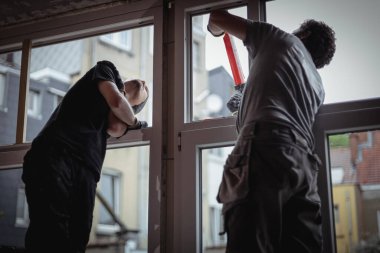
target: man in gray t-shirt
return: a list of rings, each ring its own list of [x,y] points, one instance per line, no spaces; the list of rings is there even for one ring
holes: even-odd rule
[[[317,70],[330,62],[335,51],[335,35],[333,30],[324,23],[311,20],[306,21],[292,35],[268,23],[251,21],[230,14],[226,11],[215,11],[210,14],[208,29],[215,36],[220,36],[226,32],[242,40],[247,48],[251,62],[249,75],[243,91],[237,118],[238,139],[236,145],[226,161],[222,180],[217,198],[223,205],[223,212],[225,216],[225,227],[228,237],[227,252],[321,252],[322,246],[320,200],[317,190],[317,174],[319,167],[319,160],[314,151],[314,140],[312,128],[316,114],[324,99],[324,91],[321,79]]]

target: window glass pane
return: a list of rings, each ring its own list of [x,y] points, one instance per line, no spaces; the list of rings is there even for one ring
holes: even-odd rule
[[[116,216],[121,223],[119,225],[105,209],[98,196],[96,199],[94,212],[92,229],[88,246],[89,252],[117,252],[114,250],[122,248],[122,252],[139,253],[147,252],[148,236],[148,204],[149,182],[149,146],[139,146],[141,147],[123,148],[108,150],[104,162],[102,178],[98,185],[97,189],[105,198]],[[23,183],[21,179],[22,169],[11,169],[7,170],[0,170],[0,245],[20,248],[24,248],[24,240],[26,231],[29,221],[27,205]],[[124,228],[132,231],[127,234],[121,233]],[[109,251],[112,247],[114,251]]]
[[[192,120],[196,121],[211,118],[215,118],[231,116],[230,112],[226,106],[227,102],[234,91],[234,80],[224,44],[223,37],[213,37],[207,30],[207,25],[210,14],[198,15],[192,17],[192,93]],[[248,55],[246,49],[240,40],[231,36],[234,42],[240,61],[241,67],[246,78],[248,75]],[[247,7],[241,7],[229,10],[233,14],[246,18],[247,14]]]
[[[201,186],[202,200],[202,248],[202,252],[207,253],[219,253],[225,252],[226,240],[226,234],[220,236],[219,234],[223,229],[222,206],[216,200],[220,182],[221,182],[224,163],[231,151],[233,147],[223,147],[219,148],[202,149],[202,182]]]
[[[14,144],[16,140],[16,129],[18,108],[19,86],[20,78],[21,56],[21,51],[16,51],[3,54],[0,54],[0,122],[0,145],[5,145]]]
[[[21,179],[22,169],[10,169],[8,170],[0,170],[0,235],[0,245],[5,246],[19,248],[24,248],[24,239],[28,223],[29,223],[25,196],[24,191],[24,185]]]
[[[329,136],[330,160],[331,176],[333,187],[333,201],[335,221],[337,253],[360,252],[376,252],[379,243],[380,223],[378,214],[380,210],[380,130],[373,131],[357,132],[333,135]]]
[[[147,26],[119,32],[82,39],[35,48],[32,49],[30,72],[30,89],[39,94],[39,117],[28,116],[27,123],[26,140],[31,141],[36,136],[48,119],[60,101],[62,96],[67,92],[70,87],[100,60],[108,60],[114,63],[118,69],[123,80],[139,78],[145,80],[150,92],[150,98],[143,110],[139,113],[138,118],[147,121],[150,127],[152,123],[153,71],[153,56],[150,52],[151,43],[149,39],[153,26]],[[35,96],[29,95],[32,100],[30,106],[38,105],[34,102]]]
[[[336,53],[331,63],[327,66],[319,71],[323,81],[326,93],[325,103],[331,103],[362,99],[380,97],[380,86],[378,82],[378,70],[380,54],[378,47],[380,43],[380,27],[379,29],[380,17],[378,14],[380,10],[380,1],[333,0],[327,1],[299,0],[284,0],[280,1],[266,1],[267,21],[279,27],[288,32],[293,32],[305,19],[312,19],[324,21],[336,31]]]
[[[117,176],[110,175],[103,172],[100,182],[100,190],[108,204],[108,205],[115,214],[120,212],[119,211],[115,204],[116,198],[115,193],[120,190],[117,187],[113,182],[117,180]],[[100,209],[100,213],[99,224],[112,225],[116,225],[115,221],[112,218],[111,214],[107,210],[104,205],[101,205]]]
[[[138,146],[140,147],[120,148],[107,150],[106,157],[103,165],[103,169],[101,179],[98,185],[98,191],[105,200],[106,203],[102,202],[98,196],[96,201],[93,225],[91,233],[90,242],[88,247],[98,252],[116,252],[109,249],[123,248],[125,252],[138,253],[147,252],[148,238],[148,204],[149,182],[149,146]],[[123,233],[125,229],[137,232]],[[106,205],[108,205],[110,210],[107,210]],[[107,251],[103,247],[108,246]],[[115,245],[116,240],[119,244]]]

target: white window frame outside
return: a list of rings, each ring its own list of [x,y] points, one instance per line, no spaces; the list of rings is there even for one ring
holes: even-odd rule
[[[52,87],[49,87],[49,92],[53,94],[54,96],[53,109],[52,107],[53,111],[59,104],[61,100],[62,102],[62,98],[65,96],[66,92],[62,91]]]
[[[201,55],[201,46],[199,42],[197,41],[193,41],[192,44],[193,42],[192,50],[193,54],[192,56],[193,68],[195,71],[200,68],[201,64],[200,53]]]
[[[20,213],[16,212],[16,216],[15,225],[17,227],[27,227],[29,224],[29,214],[27,201],[26,197],[25,190],[24,188],[19,188],[18,191],[17,198],[17,203],[19,203],[19,201],[23,201],[23,207],[22,216],[18,216],[19,214]],[[17,205],[17,209],[18,211],[18,207]],[[20,200],[18,199],[23,198]]]
[[[28,97],[29,95],[28,111],[28,115],[35,118],[41,118],[41,104],[42,96],[41,91],[32,89],[30,89],[29,92]]]
[[[5,73],[0,72],[0,110],[5,110],[6,106],[6,78]]]
[[[332,184],[341,184],[343,182],[344,176],[344,168],[342,167],[333,167],[332,166],[331,171]],[[337,176],[340,176],[340,171],[341,173],[341,179],[340,177],[338,181],[337,179]],[[337,173],[338,171],[339,173],[339,174]]]
[[[113,206],[113,211],[114,211],[116,215],[120,215],[120,203],[121,199],[120,195],[121,191],[121,178],[122,176],[120,172],[113,170],[104,168],[102,172],[102,177],[101,175],[100,183],[102,182],[102,178],[106,176],[110,176],[112,179],[113,185],[112,193],[113,191],[115,195],[111,197],[113,197],[115,201],[115,206]],[[109,234],[117,232],[120,228],[121,227],[117,224],[112,225],[106,224],[102,224],[100,220],[100,215],[99,217],[99,221],[97,225],[97,232],[100,233],[105,234]],[[102,188],[101,184],[98,190]],[[106,198],[108,197],[106,196],[102,196]],[[100,209],[99,211],[99,216],[100,214]],[[99,205],[102,206],[102,204]]]
[[[107,34],[100,36],[100,40],[111,45],[120,49],[123,50],[130,52],[132,51],[132,30],[125,30],[127,31],[123,31]],[[126,40],[124,42],[123,40],[123,36],[126,36]]]
[[[227,236],[226,234],[220,235],[218,234],[224,229],[223,227],[223,223],[222,218],[223,220],[222,212],[221,208],[215,207],[215,206],[211,208],[212,218],[212,225],[211,229],[213,236],[212,240],[216,247],[222,244],[226,244],[227,242]]]

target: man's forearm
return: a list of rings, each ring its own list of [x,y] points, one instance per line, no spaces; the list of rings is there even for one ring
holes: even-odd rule
[[[109,114],[108,125],[107,132],[110,136],[115,137],[120,137],[124,135],[127,132],[128,128],[127,124],[123,122],[118,118],[114,115],[112,111],[110,111]]]

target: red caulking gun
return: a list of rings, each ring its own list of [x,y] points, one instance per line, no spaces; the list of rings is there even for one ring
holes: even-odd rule
[[[225,34],[223,38],[225,46],[229,61],[233,76],[235,85],[235,88],[245,82],[245,78],[241,68],[240,62],[233,39],[231,38],[229,34],[225,33]]]

